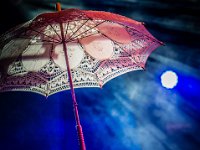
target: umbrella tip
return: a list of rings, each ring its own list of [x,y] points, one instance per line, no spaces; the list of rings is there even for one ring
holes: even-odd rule
[[[103,84],[103,82],[101,81],[99,81],[99,86],[102,90]]]
[[[162,46],[166,46],[166,44],[164,42],[160,41],[158,41]]]
[[[48,99],[49,93],[48,92],[46,93],[45,94],[46,101]]]
[[[58,1],[56,4],[56,9],[57,11],[61,11],[61,5]]]

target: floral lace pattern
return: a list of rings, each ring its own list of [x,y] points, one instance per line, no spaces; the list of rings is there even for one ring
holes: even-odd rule
[[[136,70],[144,69],[148,57],[152,51],[160,45],[160,42],[147,32],[141,23],[140,25],[142,30],[137,29],[126,24],[119,23],[111,20],[93,19],[80,11],[71,10],[67,18],[66,15],[60,15],[60,18],[50,18],[51,14],[47,14],[43,16],[37,16],[34,20],[27,23],[12,30],[1,36],[0,40],[2,44],[0,48],[0,91],[14,91],[18,90],[23,91],[32,91],[43,95],[48,96],[60,91],[70,89],[67,73],[67,68],[60,67],[59,60],[56,61],[58,54],[54,52],[56,46],[65,42],[67,47],[67,43],[79,44],[84,53],[81,56],[76,54],[79,52],[72,49],[76,46],[70,48],[70,57],[74,57],[73,61],[78,60],[79,58],[78,66],[71,68],[73,84],[75,88],[86,87],[100,87],[110,80],[124,73]],[[107,40],[112,41],[112,56],[107,59],[99,59],[90,55],[84,48],[88,43],[86,42],[94,42],[86,39],[93,35],[99,35],[103,36],[102,40]],[[104,24],[109,22],[110,28],[115,27],[120,27],[120,31],[127,32],[125,37],[130,36],[129,42],[124,44],[122,39],[114,39],[121,35],[116,29],[113,31],[117,32],[111,36],[105,34],[105,31],[101,33],[101,28],[97,27]],[[97,48],[100,52],[103,47],[105,51],[105,45],[99,44]],[[61,24],[63,25],[64,35],[65,39],[62,39],[61,32]],[[33,65],[35,69],[27,68],[26,63]],[[63,54],[58,56],[60,57],[65,57]],[[65,53],[63,50],[58,53]],[[85,42],[80,42],[83,38]],[[41,60],[44,64],[40,64]]]

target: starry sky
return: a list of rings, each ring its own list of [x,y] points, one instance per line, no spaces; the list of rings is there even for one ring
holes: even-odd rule
[[[83,129],[86,145],[88,150],[197,150],[200,146],[200,96],[199,92],[200,86],[200,48],[198,40],[200,39],[200,19],[198,15],[200,8],[200,2],[197,0],[165,0],[161,1],[157,0],[112,0],[108,1],[96,0],[92,1],[86,0],[62,0],[61,2],[63,9],[72,8],[107,11],[120,14],[139,21],[145,22],[145,27],[157,38],[166,44],[156,49],[149,57],[144,71],[136,71],[127,73],[112,80],[105,85],[102,89],[98,88],[81,88],[75,90],[79,107],[80,118]],[[28,92],[10,92],[0,93],[0,150],[79,150],[73,113],[72,101],[70,91],[68,90],[53,95],[47,98],[37,94]],[[55,11],[55,0],[8,0],[0,5],[0,34],[15,26],[31,19],[41,13]],[[170,90],[161,86],[160,77],[166,70],[173,70],[178,76],[179,82],[175,88]]]

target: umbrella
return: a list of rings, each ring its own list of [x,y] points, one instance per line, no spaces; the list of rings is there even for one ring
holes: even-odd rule
[[[58,12],[52,13],[45,13],[38,16],[32,20],[16,27],[7,32],[0,37],[0,91],[29,91],[41,94],[47,97],[60,91],[70,89],[72,97],[78,137],[81,150],[86,150],[82,129],[80,122],[77,103],[74,88],[87,87],[101,87],[110,80],[124,73],[136,70],[143,70],[148,57],[152,51],[163,44],[149,33],[142,22],[136,21],[123,16],[107,12],[99,11],[90,11],[75,9],[69,9],[61,11],[60,3],[56,3]]]

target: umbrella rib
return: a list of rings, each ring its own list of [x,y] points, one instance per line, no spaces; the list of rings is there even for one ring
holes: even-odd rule
[[[128,55],[129,56],[120,57],[123,58],[128,58],[132,60],[135,58],[129,53],[128,53],[126,49],[123,49],[125,53],[126,52]],[[122,49],[122,48],[119,44],[115,43],[117,45]],[[134,63],[135,64],[140,67],[143,67],[139,65],[139,62],[138,64]]]
[[[52,25],[50,24],[49,23],[50,26],[58,36],[60,40],[62,40],[60,36],[56,31]]]
[[[122,46],[121,46],[117,43],[114,44],[118,45],[123,51],[124,49],[124,53],[125,51],[130,57],[130,53],[128,52],[127,51],[127,50],[122,48]],[[131,43],[132,43],[132,42],[131,41]]]
[[[124,52],[125,52],[130,56],[132,57],[131,53],[127,52],[127,50],[125,48],[123,49],[122,46],[121,47],[118,43],[114,43],[117,45],[122,49],[124,50]],[[134,41],[132,41],[130,42],[133,43],[133,42],[135,43],[134,44],[138,46],[141,46],[137,43],[134,42]],[[149,47],[153,42],[154,44],[153,40],[152,43],[151,43],[147,46],[146,47]],[[136,52],[138,50],[137,48]],[[145,49],[146,49],[147,48],[145,48]]]
[[[40,34],[38,33],[31,38],[32,39],[38,36]],[[26,29],[25,33],[28,37],[30,35],[27,35],[27,31]]]
[[[65,36],[64,36],[66,40],[67,33],[68,33],[69,21],[67,23],[67,28],[65,32]]]
[[[89,20],[88,18],[75,32],[74,31],[72,35],[69,35],[71,36],[67,39],[70,40],[73,36],[74,35],[80,30],[78,29],[81,29]]]
[[[125,26],[132,29],[140,33],[144,36],[145,36],[150,39],[154,42],[158,42],[159,44],[164,45],[163,42],[160,41],[155,38],[151,37],[148,35],[142,33],[141,31],[137,30],[136,29],[129,26]]]
[[[93,29],[103,23],[107,21],[104,21],[100,23],[89,29],[81,33],[74,37],[69,39],[69,40],[73,39],[72,40],[81,35],[92,29]]]
[[[123,49],[119,44],[114,41],[106,35],[100,32],[98,33],[100,33],[104,36],[113,41],[113,43],[117,45],[122,49]],[[129,56],[131,54],[129,53],[125,50],[124,50]],[[114,46],[114,48],[115,48],[115,47]]]
[[[54,43],[61,43],[56,41],[52,42],[54,41],[44,40],[37,40],[37,42],[41,42]],[[19,37],[25,39],[30,39],[30,40],[34,38],[24,37]],[[33,43],[29,43],[33,45],[35,44]],[[34,37],[36,37],[35,35]]]
[[[46,40],[41,40],[41,42],[45,42],[52,43],[61,43],[59,42],[52,41]]]
[[[97,33],[94,33],[80,38],[79,39],[79,40],[83,38],[90,37],[88,36],[95,35]],[[69,42],[75,41],[77,40],[73,38],[69,40],[66,41]],[[80,44],[80,43],[79,42],[79,44]],[[83,49],[83,46],[82,47]]]
[[[21,32],[19,36],[20,38],[27,39],[34,39],[35,37],[39,35],[39,33],[38,33],[32,37],[31,38],[25,37],[27,36],[31,37],[28,35],[27,34],[27,30],[28,32],[27,28],[26,30]],[[21,35],[22,33],[25,34],[23,38],[23,35]]]
[[[53,40],[56,40],[57,42],[61,42],[60,41],[49,36],[36,30],[32,28],[31,29],[31,30],[43,35]]]
[[[37,32],[37,34],[32,37],[31,38],[25,36],[27,36],[29,35],[24,36],[26,37],[21,37],[19,38],[29,39],[33,39],[38,36],[43,29],[42,30]],[[52,41],[45,40],[41,40],[40,38],[40,42],[45,42],[52,43]],[[35,40],[38,42],[39,39]],[[26,29],[25,33],[25,35],[27,31]],[[55,42],[55,41],[53,42],[58,43],[60,42]],[[31,44],[33,44],[32,42]]]

